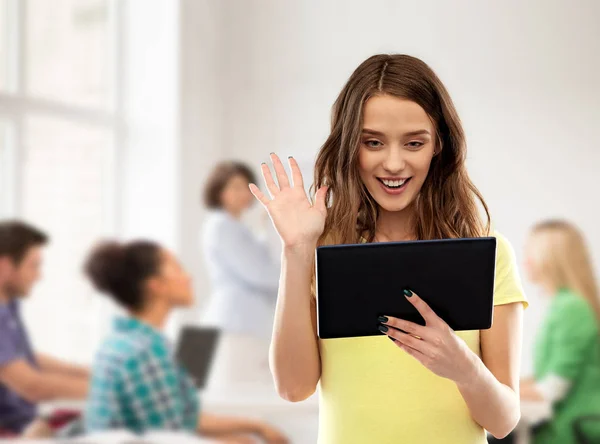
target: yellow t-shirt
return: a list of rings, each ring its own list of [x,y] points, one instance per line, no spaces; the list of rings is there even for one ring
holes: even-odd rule
[[[439,377],[394,345],[387,337],[366,337],[320,340],[321,362],[319,444],[422,444],[487,444],[485,431],[472,419],[466,404],[453,381]],[[497,242],[494,306],[518,302],[527,303],[521,284],[512,247],[504,237],[496,232]],[[455,333],[466,342],[469,348],[481,356],[479,331],[465,331]]]

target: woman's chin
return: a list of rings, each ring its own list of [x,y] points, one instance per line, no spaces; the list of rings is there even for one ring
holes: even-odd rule
[[[192,297],[186,297],[180,299],[173,304],[177,307],[182,308],[188,308],[193,306],[194,302],[194,298]]]
[[[386,212],[401,212],[406,210],[410,205],[411,201],[404,198],[398,199],[400,198],[395,198],[390,199],[388,195],[384,197],[376,200],[377,204],[379,205],[380,209]]]

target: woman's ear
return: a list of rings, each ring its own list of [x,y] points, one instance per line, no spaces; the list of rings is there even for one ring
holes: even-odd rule
[[[150,295],[154,295],[160,293],[162,284],[159,276],[153,276],[149,278],[148,278],[145,283],[144,285],[145,293]]]

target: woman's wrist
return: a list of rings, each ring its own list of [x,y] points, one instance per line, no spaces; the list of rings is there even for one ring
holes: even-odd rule
[[[483,363],[479,357],[474,352],[467,348],[466,348],[463,360],[463,364],[460,373],[454,381],[460,390],[472,388],[477,385],[480,379],[481,369]]]
[[[249,433],[255,434],[260,436],[263,435],[265,429],[264,424],[258,421],[256,421],[248,424],[247,431]]]
[[[289,258],[308,258],[313,259],[317,245],[317,241],[311,242],[309,242],[293,244],[294,245],[283,245],[283,253],[284,257]]]

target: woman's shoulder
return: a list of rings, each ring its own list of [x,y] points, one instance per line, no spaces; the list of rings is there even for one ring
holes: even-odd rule
[[[202,229],[203,239],[206,242],[214,241],[226,232],[231,232],[231,230],[239,229],[239,223],[224,211],[218,210],[220,211],[210,211],[205,218]]]
[[[494,229],[490,235],[496,239],[496,259],[494,293],[494,305],[501,305],[516,302],[522,302],[526,308],[528,303],[523,289],[514,249],[509,240],[502,234]]]
[[[579,336],[596,336],[599,332],[600,326],[593,306],[582,296],[575,291],[570,289],[562,288],[555,297],[548,315],[550,322],[558,329],[566,329]]]
[[[560,309],[561,313],[567,311],[572,314],[579,313],[583,317],[594,316],[594,310],[591,304],[582,296],[577,291],[567,288],[561,288],[556,295],[556,304]]]
[[[231,223],[231,218],[225,211],[221,210],[210,210],[206,215],[203,226],[207,229],[222,226],[222,225]]]
[[[510,241],[500,232],[494,229],[490,235],[496,239],[496,261],[498,266],[502,266],[516,262],[516,255],[513,247]]]
[[[111,334],[105,339],[100,348],[97,355],[97,360],[106,365],[111,366],[125,367],[135,361],[139,361],[145,358],[151,351],[154,347],[150,340],[145,338],[141,338],[133,334],[126,334],[119,332]]]

